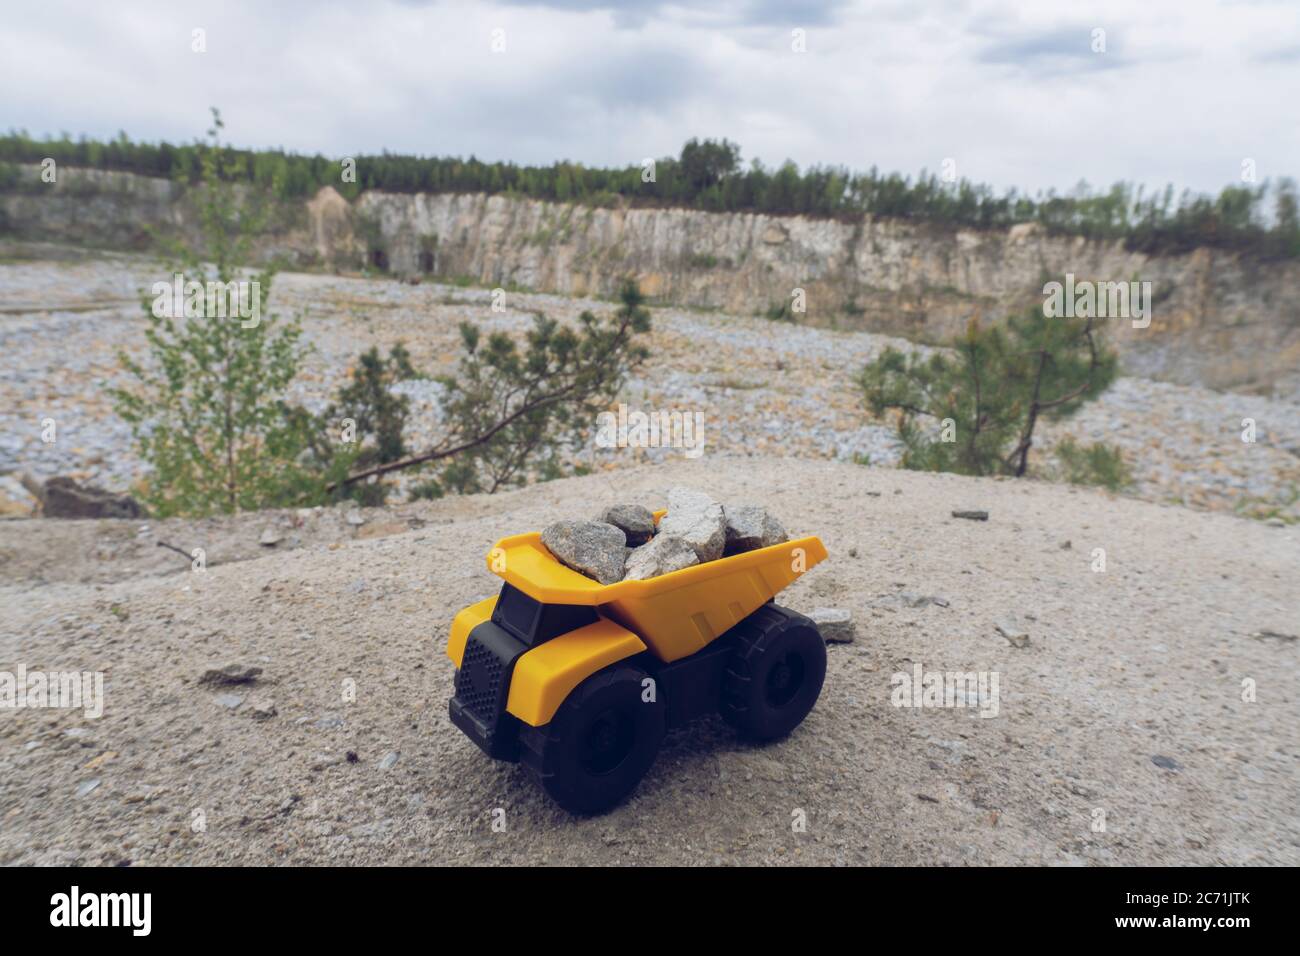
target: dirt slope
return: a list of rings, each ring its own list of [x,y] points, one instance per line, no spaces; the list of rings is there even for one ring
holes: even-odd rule
[[[252,543],[265,515],[167,528],[168,540],[199,540],[239,558],[198,573],[140,567],[123,578],[100,539],[139,535],[136,523],[0,522],[0,669],[102,669],[108,673],[104,717],[57,710],[0,711],[0,856],[1,863],[768,863],[1300,863],[1297,641],[1252,634],[1300,632],[1300,538],[1295,530],[1053,486],[882,471],[831,462],[709,458],[630,471],[572,479],[505,494],[418,505],[417,529],[333,545],[318,535],[291,552],[232,546],[222,534]],[[453,669],[441,650],[454,611],[496,590],[480,559],[494,539],[626,497],[656,504],[670,483],[695,484],[728,501],[757,500],[775,509],[794,533],[820,533],[833,556],[782,595],[795,608],[848,606],[860,625],[856,644],[831,647],[826,690],[809,720],[786,741],[759,749],[739,743],[719,721],[674,734],[633,800],[604,817],[577,821],[550,805],[518,767],[489,762],[445,718]],[[998,716],[982,718],[972,709],[901,709],[890,705],[892,674],[925,669],[998,672]],[[256,685],[222,690],[197,686],[204,669],[231,662],[264,668]],[[997,621],[1021,624],[1031,640],[1016,648],[994,629]],[[57,575],[42,550],[57,544],[76,571]],[[951,518],[952,508],[987,508],[987,524]],[[1093,572],[1093,548],[1106,549],[1106,572]],[[1243,679],[1254,680],[1257,700],[1243,701]],[[234,710],[220,703],[221,692],[245,698]],[[807,815],[806,833],[792,830],[798,810]],[[356,702],[343,701],[347,680],[356,682]]]

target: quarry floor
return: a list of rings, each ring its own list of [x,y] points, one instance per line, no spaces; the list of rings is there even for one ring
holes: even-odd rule
[[[333,509],[158,522],[9,520],[0,522],[0,670],[104,671],[103,716],[62,709],[0,709],[0,864],[649,864],[1300,864],[1300,640],[1300,529],[1041,482],[978,480],[818,460],[718,454],[538,484],[517,491],[364,511],[360,526]],[[520,767],[490,761],[446,719],[453,669],[443,650],[453,613],[497,589],[482,557],[496,539],[623,499],[659,507],[670,484],[696,485],[726,502],[763,502],[796,534],[820,534],[831,556],[777,598],[793,608],[848,607],[858,624],[855,643],[829,647],[829,672],[819,705],[789,738],[761,748],[743,743],[714,718],[674,733],[631,800],[604,816],[577,820],[550,804]],[[893,691],[919,664],[924,671],[997,674],[998,707],[898,707]],[[263,670],[253,684],[230,688],[200,686],[204,671],[231,663]],[[207,552],[207,570],[198,571],[157,541]],[[987,509],[987,523],[951,518],[952,509]],[[283,542],[269,549],[256,543],[265,527],[280,529]],[[1015,647],[997,626],[1029,635]]]
[[[141,257],[102,257],[0,262],[0,516],[29,514],[34,504],[14,475],[24,470],[40,481],[61,474],[124,491],[144,473],[127,427],[114,413],[107,389],[122,382],[118,349],[142,361],[146,321],[140,295],[172,272]],[[870,418],[857,381],[862,367],[886,347],[925,348],[888,336],[772,322],[766,318],[657,307],[652,313],[651,356],[618,397],[630,413],[682,413],[698,424],[701,455],[777,456],[897,464],[900,448],[891,422]],[[1119,445],[1136,481],[1131,493],[1146,500],[1300,522],[1300,406],[1297,401],[1121,377],[1104,395],[1067,420],[1040,428],[1032,461],[1037,471],[1051,477],[1054,443],[1064,436]],[[433,284],[409,285],[387,279],[284,273],[273,282],[270,314],[299,318],[312,351],[290,398],[318,410],[348,377],[358,355],[374,344],[385,350],[401,340],[411,352],[416,366],[432,374],[453,372],[461,353],[458,324],[466,320],[517,335],[529,327],[536,312],[571,321],[585,308],[603,314],[615,308],[610,302],[508,291],[495,312],[491,290]],[[441,436],[437,382],[418,379],[400,386],[412,403],[406,444],[418,450]],[[572,451],[572,463],[610,471],[684,456],[678,448],[598,448],[594,441]],[[57,440],[48,442],[47,420],[55,423]],[[1254,441],[1242,441],[1248,420]]]

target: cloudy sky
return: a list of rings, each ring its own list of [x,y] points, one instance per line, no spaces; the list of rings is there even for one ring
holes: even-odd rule
[[[81,2],[8,2],[0,38],[0,126],[31,131],[187,141],[203,133],[209,104],[222,108],[231,142],[342,156],[383,150],[544,163],[563,158],[594,165],[639,163],[642,157],[675,154],[688,137],[726,137],[740,144],[744,158],[916,172],[954,159],[958,175],[1003,187],[1067,190],[1082,179],[1099,186],[1119,179],[1211,191],[1240,180],[1243,160],[1253,160],[1260,178],[1300,175],[1300,4],[1295,0],[987,0],[880,0],[876,2],[749,0],[676,4],[642,0],[518,0],[497,3],[425,0]],[[195,28],[205,31],[206,52],[193,51]],[[795,30],[803,31],[805,52],[795,52]]]

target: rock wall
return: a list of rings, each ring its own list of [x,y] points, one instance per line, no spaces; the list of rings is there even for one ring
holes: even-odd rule
[[[18,190],[0,193],[0,236],[28,241],[59,242],[118,251],[155,251],[163,240],[182,238],[194,245],[200,244],[200,211],[191,192],[171,180],[111,171],[59,167],[55,183],[41,183],[38,167],[22,167],[24,178]],[[278,258],[294,266],[307,267],[315,261],[310,226],[319,213],[313,214],[311,203],[287,203],[258,197],[266,227],[256,248],[261,259]],[[346,207],[347,203],[334,192],[334,197]]]
[[[1131,374],[1223,388],[1300,393],[1300,262],[1272,262],[1206,249],[1180,256],[1151,256],[1124,250],[1122,243],[1047,236],[1033,224],[984,232],[865,217],[851,221],[649,208],[598,208],[487,195],[366,193],[351,204],[328,186],[303,205],[277,209],[260,251],[298,266],[351,270],[368,264],[397,273],[572,295],[612,296],[623,278],[631,276],[658,302],[754,315],[780,309],[801,288],[807,305],[798,321],[898,334],[934,342],[959,332],[971,318],[990,320],[1043,301],[1043,283],[1072,273],[1082,281],[1150,281],[1154,300],[1150,327],[1138,330],[1121,318],[1105,322]],[[27,239],[141,245],[147,226],[192,233],[196,216],[191,204],[170,182],[112,173],[62,169],[59,188],[0,195],[0,229]]]
[[[174,231],[196,220],[195,211],[183,202],[183,190],[171,180],[96,170],[59,168],[55,183],[41,183],[37,167],[25,167],[25,189],[0,195],[0,234],[26,239],[46,240],[117,249],[147,249],[152,244],[150,230]]]

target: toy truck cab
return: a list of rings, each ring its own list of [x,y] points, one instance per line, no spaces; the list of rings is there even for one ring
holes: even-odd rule
[[[488,568],[505,580],[498,595],[463,609],[453,620],[446,651],[457,668],[449,711],[452,722],[492,758],[525,763],[550,796],[571,813],[596,813],[609,808],[631,792],[653,762],[665,731],[708,713],[718,713],[744,734],[763,741],[785,736],[805,718],[820,694],[826,663],[824,642],[812,621],[770,602],[775,594],[827,555],[819,539],[810,537],[720,559],[650,579],[602,585],[560,564],[541,543],[539,533],[501,539],[488,555]]]

